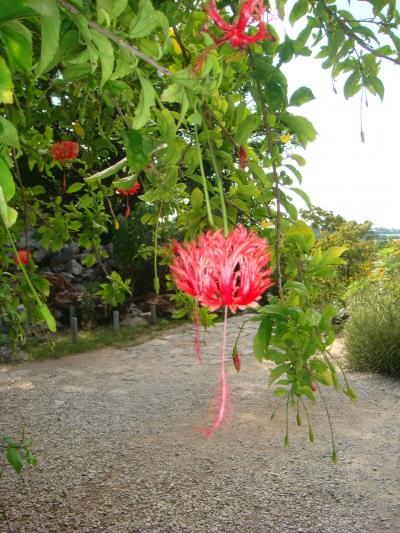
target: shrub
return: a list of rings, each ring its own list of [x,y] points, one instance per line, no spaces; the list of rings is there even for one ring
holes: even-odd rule
[[[348,306],[350,314],[350,318],[345,328],[346,342],[346,356],[351,368],[363,371],[371,371],[393,376],[400,377],[400,294],[399,279],[387,278],[375,279],[360,280],[350,288],[348,299]]]

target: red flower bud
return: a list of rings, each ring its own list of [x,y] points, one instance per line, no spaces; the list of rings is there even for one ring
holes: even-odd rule
[[[234,349],[232,353],[233,363],[234,361],[234,366],[237,372],[239,372],[241,367],[239,355],[237,349]]]
[[[239,149],[239,159],[240,169],[244,171],[248,163],[248,160],[247,153],[243,146],[240,146]]]

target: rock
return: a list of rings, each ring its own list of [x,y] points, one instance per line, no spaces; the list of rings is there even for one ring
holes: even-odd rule
[[[81,276],[83,271],[83,267],[74,259],[70,260],[65,266],[65,270],[66,272],[75,276]]]
[[[32,257],[35,263],[39,265],[43,264],[49,259],[50,253],[49,251],[43,248],[39,248],[33,252]]]
[[[61,263],[59,264],[55,264],[57,265],[52,266],[52,271],[55,273],[59,273],[63,272],[65,268],[65,264]]]
[[[50,263],[53,271],[55,271],[54,269],[60,265],[62,265],[69,262],[69,261],[73,259],[73,250],[70,245],[66,245],[57,253],[53,256]]]
[[[15,353],[10,349],[6,347],[0,347],[0,362],[8,363],[9,362],[15,362],[28,361],[29,359],[29,354],[23,350],[19,350]]]
[[[121,321],[121,325],[131,327],[137,327],[141,326],[148,325],[148,322],[143,318],[138,316],[136,317],[127,317],[122,320]]]
[[[84,280],[90,281],[94,281],[97,277],[97,273],[96,272],[93,268],[89,268],[84,271],[82,276]]]
[[[74,275],[72,273],[66,272],[61,272],[61,274],[60,274],[65,281],[69,283],[74,282],[75,280]]]
[[[132,303],[131,303],[128,309],[128,313],[134,317],[143,315],[141,310],[136,304]]]
[[[104,246],[105,251],[107,252],[109,257],[112,257],[113,255],[113,244],[112,242],[105,245]]]
[[[73,256],[73,257],[75,260],[79,252],[79,247],[76,241],[72,240],[69,245],[71,249]]]

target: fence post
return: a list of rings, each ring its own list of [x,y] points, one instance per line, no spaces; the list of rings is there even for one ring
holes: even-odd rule
[[[71,334],[72,344],[77,344],[78,342],[78,322],[77,317],[73,316],[72,316],[70,320],[71,326]]]
[[[113,325],[115,334],[117,334],[117,336],[120,332],[120,325],[119,316],[119,312],[118,310],[114,310],[113,313]]]
[[[151,305],[150,303],[150,313],[151,311],[150,321],[151,325],[156,325],[157,323],[157,319],[156,304],[152,303]]]

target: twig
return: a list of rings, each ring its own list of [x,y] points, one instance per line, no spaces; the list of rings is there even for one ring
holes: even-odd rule
[[[89,19],[78,9],[66,0],[57,0],[58,3],[73,15],[81,15],[86,19],[89,26],[105,36],[122,48],[128,51],[133,56],[141,59],[153,66],[160,72],[168,76],[173,76],[173,73],[155,60],[146,54],[137,49],[135,46],[131,45],[123,39],[97,23],[94,21]]]
[[[176,26],[172,26],[174,32],[174,36],[182,51],[182,54],[186,64],[189,65],[190,63],[190,59],[186,48],[183,43],[179,34],[176,29]]]

